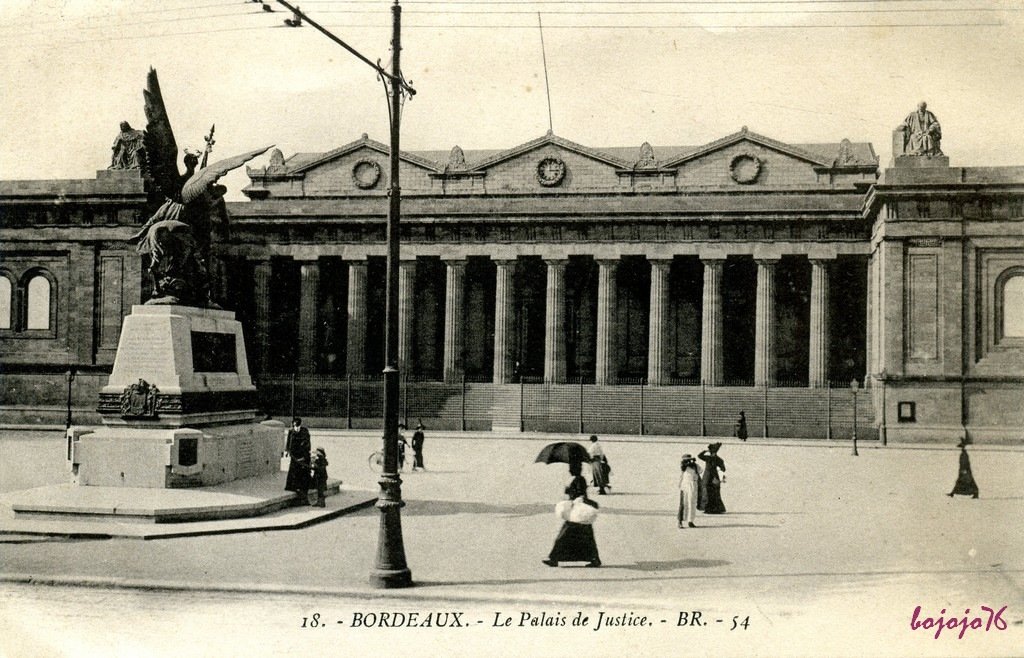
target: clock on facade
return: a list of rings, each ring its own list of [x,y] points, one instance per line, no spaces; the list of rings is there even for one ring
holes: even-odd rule
[[[564,179],[566,168],[565,163],[560,159],[551,157],[542,159],[538,164],[537,169],[537,178],[540,184],[544,186],[555,186],[560,184]]]

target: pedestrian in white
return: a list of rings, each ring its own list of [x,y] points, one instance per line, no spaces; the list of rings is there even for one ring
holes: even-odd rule
[[[695,459],[689,454],[683,454],[681,462],[681,474],[679,484],[680,495],[678,513],[678,528],[684,528],[684,522],[690,528],[696,527],[693,521],[696,515],[700,493],[699,481],[700,473]]]
[[[606,495],[606,488],[611,486],[608,481],[610,472],[610,468],[606,456],[596,434],[590,437],[590,444],[588,448],[592,470],[592,483],[598,490],[599,495]]]

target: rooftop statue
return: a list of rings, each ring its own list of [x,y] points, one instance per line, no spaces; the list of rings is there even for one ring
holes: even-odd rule
[[[943,156],[940,146],[941,138],[941,126],[933,113],[927,110],[927,104],[923,101],[918,105],[917,110],[908,115],[897,130],[903,133],[903,155],[932,156]]]
[[[184,157],[185,173],[179,173],[177,162],[178,150],[166,112],[155,71],[150,69],[144,94],[146,118],[145,145],[151,189],[151,207],[157,207],[148,221],[130,240],[137,242],[138,253],[148,256],[149,264],[147,270],[152,279],[153,295],[145,304],[177,304],[205,307],[217,307],[210,296],[211,243],[214,234],[226,230],[228,219],[223,197],[227,189],[216,182],[225,174],[267,151],[270,146],[222,160],[201,168],[199,154],[186,152]],[[213,143],[212,130],[202,157],[203,166]]]
[[[144,131],[132,129],[128,121],[121,121],[120,126],[120,132],[114,141],[112,148],[113,152],[109,169],[144,169],[145,160]]]

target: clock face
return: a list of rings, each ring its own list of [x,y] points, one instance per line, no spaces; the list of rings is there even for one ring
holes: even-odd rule
[[[564,162],[557,158],[545,158],[539,162],[537,169],[537,178],[541,185],[548,186],[554,186],[560,184],[564,177],[566,168]]]

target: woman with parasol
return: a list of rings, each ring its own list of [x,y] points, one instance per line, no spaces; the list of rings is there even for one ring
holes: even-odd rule
[[[588,567],[600,567],[601,564],[592,525],[577,523],[566,520],[558,534],[548,558],[542,562],[551,567],[556,567],[561,562],[586,561]],[[584,504],[597,505],[587,498],[587,480],[581,476],[582,464],[578,460],[569,464],[569,473],[574,477],[565,490],[570,501],[581,497]]]
[[[560,562],[586,561],[588,567],[600,567],[601,564],[592,525],[565,520],[557,536],[548,558],[541,561],[551,567],[557,567]],[[569,501],[581,500],[576,504],[587,505],[597,509],[597,503],[587,498],[587,481],[582,475],[582,461],[590,457],[584,447],[574,443],[550,444],[540,452],[536,461],[544,463],[551,463],[565,461],[569,463],[569,472],[572,478],[565,491]]]

